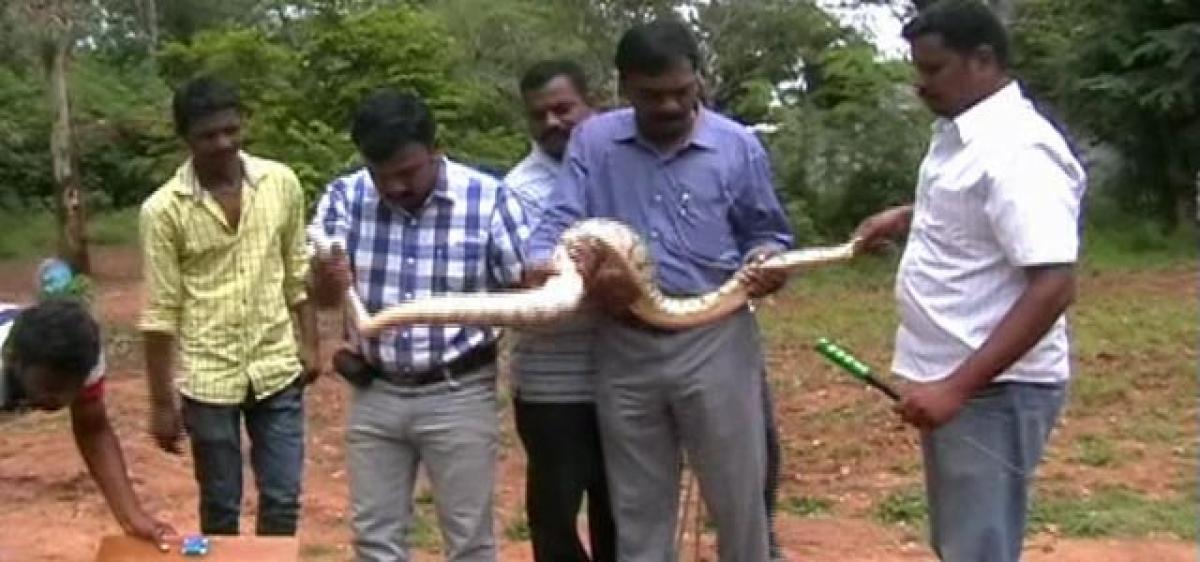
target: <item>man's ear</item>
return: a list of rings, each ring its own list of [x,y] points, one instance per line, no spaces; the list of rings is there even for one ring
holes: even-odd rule
[[[975,48],[972,54],[971,59],[980,65],[980,68],[985,68],[989,66],[994,66],[999,68],[1000,64],[995,51],[991,45],[984,44]]]

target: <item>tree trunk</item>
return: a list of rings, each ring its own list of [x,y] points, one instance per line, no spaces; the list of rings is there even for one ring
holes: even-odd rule
[[[64,33],[54,39],[54,44],[49,48],[44,61],[49,83],[49,100],[53,115],[50,147],[53,165],[53,173],[57,188],[55,207],[58,228],[57,243],[59,256],[70,264],[74,271],[85,274],[90,272],[90,263],[86,237],[84,198],[72,134],[68,88],[68,68],[72,45],[70,33]]]
[[[149,52],[153,55],[159,45],[159,30],[156,0],[139,0],[141,1],[144,20],[149,40]]]
[[[137,12],[138,19],[143,31],[147,37],[147,43],[146,47],[149,55],[153,56],[159,44],[159,30],[156,0],[134,0],[134,5]]]

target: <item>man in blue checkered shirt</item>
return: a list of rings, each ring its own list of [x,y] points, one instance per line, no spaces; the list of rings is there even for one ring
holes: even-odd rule
[[[419,326],[389,329],[377,338],[358,339],[353,361],[337,360],[339,370],[355,383],[347,437],[356,557],[359,562],[408,560],[404,537],[412,522],[412,494],[418,465],[424,463],[431,481],[448,561],[495,561],[492,496],[498,438],[498,421],[495,388],[495,332],[483,326]],[[521,277],[521,241],[529,234],[519,205],[495,178],[447,159],[435,145],[435,124],[428,108],[419,97],[387,90],[368,96],[353,118],[352,137],[367,164],[364,169],[333,181],[322,198],[313,222],[331,239],[344,241],[345,252],[314,262],[314,294],[320,303],[336,304],[351,282],[370,312],[410,300],[450,293],[480,292],[515,285]],[[355,376],[349,376],[347,364],[357,365]]]

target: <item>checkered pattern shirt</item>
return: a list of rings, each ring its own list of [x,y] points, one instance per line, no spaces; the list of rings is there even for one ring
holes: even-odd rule
[[[523,260],[521,242],[529,233],[520,205],[495,178],[444,158],[440,180],[423,207],[413,214],[380,198],[366,168],[333,181],[320,201],[313,223],[332,239],[344,241],[358,294],[371,314],[398,303],[443,294],[484,292],[511,286],[519,282]],[[488,327],[451,325],[441,326],[417,325],[384,331],[379,337],[361,340],[362,350],[369,362],[386,372],[401,375],[447,365],[471,349],[494,340],[496,333]]]

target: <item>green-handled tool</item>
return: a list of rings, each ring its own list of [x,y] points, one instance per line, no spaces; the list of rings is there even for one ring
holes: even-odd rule
[[[820,338],[816,345],[816,350],[828,360],[846,371],[856,378],[879,390],[895,401],[901,399],[897,391],[877,378],[870,367],[858,359],[847,350],[825,338]]]
[[[881,391],[894,401],[900,401],[900,395],[895,389],[876,378],[872,368],[854,356],[847,350],[825,338],[820,338],[815,347],[820,354],[833,363],[846,371],[856,378]],[[1022,478],[1027,478],[1029,473],[1015,466],[1009,461],[986,446],[967,435],[961,434],[954,438],[967,444]]]

